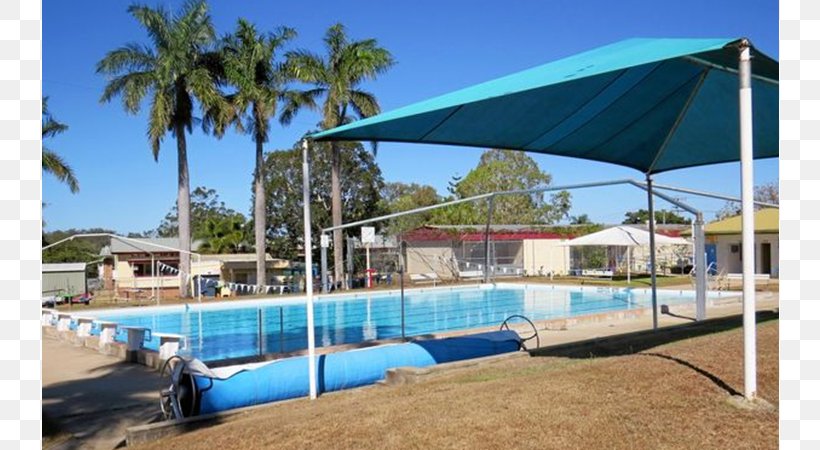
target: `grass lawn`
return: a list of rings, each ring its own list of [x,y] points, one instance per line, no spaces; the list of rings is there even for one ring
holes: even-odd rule
[[[730,402],[730,392],[742,389],[742,332],[738,317],[727,330],[655,346],[643,339],[640,352],[600,358],[543,356],[508,360],[485,366],[455,370],[414,385],[368,388],[326,395],[313,402],[304,399],[263,408],[233,417],[217,425],[154,443],[143,448],[165,449],[264,448],[604,448],[777,448],[778,440],[778,320],[769,320],[758,325],[758,371],[759,395],[776,407],[752,410],[739,408]]]

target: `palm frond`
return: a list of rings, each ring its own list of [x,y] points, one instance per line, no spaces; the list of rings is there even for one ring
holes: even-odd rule
[[[72,193],[76,193],[79,192],[79,183],[71,167],[56,153],[43,146],[42,149],[42,168],[44,171],[53,175],[59,180],[67,185]]]
[[[118,75],[124,72],[133,72],[137,71],[142,72],[152,70],[156,65],[156,56],[153,50],[149,47],[135,43],[129,43],[121,47],[107,53],[105,57],[97,63],[96,69],[97,73],[104,74]]]
[[[286,53],[285,71],[292,77],[302,82],[311,83],[322,85],[327,85],[329,77],[327,64],[321,56],[307,50],[294,50]]]
[[[290,90],[283,93],[280,98],[282,105],[279,120],[282,125],[289,125],[301,109],[306,108],[314,111],[318,109],[318,100],[327,90],[323,88],[317,88],[304,91]]]
[[[169,47],[171,39],[171,19],[170,15],[166,9],[161,7],[153,8],[143,5],[135,5],[128,7],[128,12],[144,27],[156,48],[165,48]]]

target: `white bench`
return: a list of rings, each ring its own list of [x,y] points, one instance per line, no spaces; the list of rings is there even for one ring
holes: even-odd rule
[[[612,278],[614,274],[613,275],[613,271],[609,270],[590,269],[586,269],[581,271],[581,276],[596,277],[605,277]]]
[[[441,281],[436,272],[430,272],[432,273],[410,274],[410,280],[415,283],[433,283],[434,287],[436,282]]]
[[[466,271],[459,271],[459,278],[462,279],[466,280],[475,279],[483,279],[484,275],[483,271],[479,270],[470,270]]]
[[[726,282],[727,286],[733,281],[737,281],[742,283],[743,277],[743,273],[728,273],[725,277]],[[767,287],[771,279],[771,274],[754,274],[754,281],[756,285],[759,282],[764,282]]]

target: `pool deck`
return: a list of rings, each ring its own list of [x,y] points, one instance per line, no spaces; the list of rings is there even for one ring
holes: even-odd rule
[[[127,363],[116,357],[101,354],[91,349],[75,346],[69,341],[62,341],[43,332],[43,413],[74,437],[50,448],[67,449],[79,448],[102,449],[114,448],[123,442],[128,427],[149,423],[157,418],[159,380],[156,371],[142,365]],[[600,320],[569,323],[564,327],[540,329],[541,347],[570,343],[650,329],[652,324],[651,313],[629,318],[604,318]],[[670,307],[672,315],[659,314],[659,327],[691,323],[695,308],[689,305]],[[724,317],[741,313],[741,304],[737,301],[708,307],[708,318]],[[759,293],[757,297],[757,310],[771,310],[778,307],[779,295],[775,293]]]

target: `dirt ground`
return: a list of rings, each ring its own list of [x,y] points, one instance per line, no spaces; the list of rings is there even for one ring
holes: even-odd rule
[[[643,335],[632,343],[620,342],[615,352],[596,353],[619,356],[590,357],[597,352],[585,350],[564,352],[552,350],[530,358],[519,358],[481,367],[456,370],[414,385],[369,388],[322,396],[318,401],[299,400],[263,408],[227,419],[221,424],[151,444],[143,449],[286,448],[679,448],[776,448],[778,444],[778,322],[776,313],[768,313],[758,326],[758,376],[759,396],[773,406],[745,409],[730,400],[743,388],[742,331],[739,316],[697,333],[667,334],[662,340]]]

